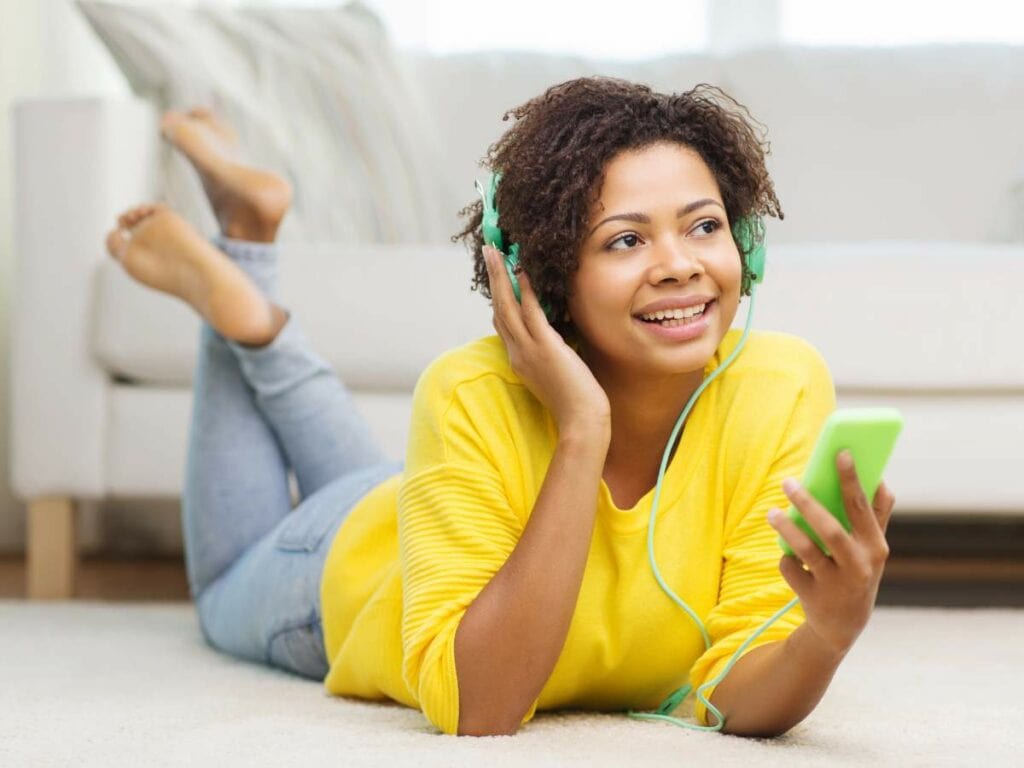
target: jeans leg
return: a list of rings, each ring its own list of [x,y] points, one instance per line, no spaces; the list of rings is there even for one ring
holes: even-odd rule
[[[377,483],[401,470],[401,463],[387,462],[346,390],[327,363],[316,355],[291,316],[274,341],[260,348],[246,347],[226,339],[203,323],[185,494],[186,549],[190,578],[204,636],[211,645],[235,656],[281,667],[308,677],[323,679],[326,669],[319,599],[320,574],[334,534],[354,504]],[[272,300],[276,300],[276,256],[274,246],[223,240],[217,243]],[[304,500],[291,512],[286,466],[294,469]]]
[[[193,387],[193,407],[189,435],[182,505],[182,518],[186,568],[192,598],[196,598],[249,548],[282,520],[291,511],[292,503],[288,479],[288,461],[278,439],[262,414],[226,339],[207,323],[202,321]],[[236,246],[228,255],[270,299],[277,299],[277,264],[273,249],[234,241]],[[214,238],[214,245],[222,246],[222,238]]]
[[[270,531],[248,549],[202,593],[196,604],[204,636],[212,646],[233,656],[283,669],[312,679],[323,680],[329,668],[324,642],[320,598],[320,588],[323,566],[338,529],[361,498],[380,482],[402,470],[402,462],[372,466],[337,478],[305,499]]]
[[[258,410],[251,391],[244,380],[234,356],[222,336],[204,322],[201,327],[198,357],[193,386],[193,405],[182,499],[182,517],[186,567],[192,598],[196,598],[251,546],[277,525],[292,509],[286,462],[275,435]]]
[[[246,381],[253,390],[258,408],[274,431],[295,475],[302,500],[338,477],[354,471],[388,462],[388,457],[373,436],[364,417],[358,410],[348,389],[325,360],[315,352],[293,315],[289,312],[289,318],[273,341],[261,347],[245,346],[231,340],[226,343],[235,355]],[[218,244],[229,256],[237,260],[270,298],[275,299],[277,246],[220,238]]]

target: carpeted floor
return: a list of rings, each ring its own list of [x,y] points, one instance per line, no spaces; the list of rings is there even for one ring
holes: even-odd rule
[[[0,600],[0,766],[276,766],[498,766],[629,765],[742,766],[749,768],[836,765],[895,766],[1000,766],[1024,763],[1024,609],[951,609],[878,607],[861,640],[845,661],[821,704],[805,721],[778,740],[759,740],[688,731],[667,723],[635,720],[621,714],[541,713],[514,736],[478,738],[442,736],[419,712],[398,705],[362,702],[329,696],[319,684],[221,654],[203,644],[190,603],[37,603]]]

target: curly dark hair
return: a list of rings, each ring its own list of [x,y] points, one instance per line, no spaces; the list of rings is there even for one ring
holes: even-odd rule
[[[640,149],[659,142],[676,142],[697,151],[718,183],[730,224],[747,215],[784,217],[764,162],[771,143],[762,142],[745,118],[729,106],[736,105],[752,119],[748,110],[716,86],[702,83],[681,94],[657,93],[646,85],[608,77],[585,77],[563,82],[504,114],[503,121],[515,116],[516,121],[490,148],[479,164],[502,174],[495,201],[506,243],[520,243],[520,262],[540,300],[549,303],[554,317],[550,324],[567,340],[575,338],[571,322],[564,321],[571,280],[578,266],[578,253],[584,239],[589,212],[600,196],[606,164],[622,151]],[[450,239],[462,240],[472,252],[475,267],[472,287],[492,299],[482,249],[482,202],[478,199],[461,210],[460,217],[469,217],[464,229]],[[741,248],[744,274],[748,268]]]

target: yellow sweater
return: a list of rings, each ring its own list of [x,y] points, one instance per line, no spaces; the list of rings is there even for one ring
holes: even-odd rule
[[[630,509],[618,509],[602,479],[590,552],[568,636],[553,672],[522,722],[528,722],[538,709],[651,710],[689,678],[695,687],[717,674],[742,642],[773,613],[794,596],[777,569],[782,552],[765,515],[770,506],[789,506],[780,484],[785,476],[801,477],[819,430],[836,403],[831,375],[821,355],[803,339],[784,333],[752,331],[737,359],[697,398],[664,479],[655,529],[655,556],[663,579],[704,621],[714,645],[706,650],[699,629],[657,583],[648,560],[647,535],[653,488]],[[371,699],[392,699],[419,710],[446,735],[458,732],[459,696],[454,654],[454,634],[465,611],[513,551],[524,530],[556,447],[557,431],[549,413],[511,369],[503,342],[495,334],[446,352],[427,366],[415,388],[405,468],[360,499],[338,530],[325,564],[320,591],[325,643],[330,669],[324,684],[332,694]],[[804,618],[799,604],[769,629],[746,651],[786,637]],[[742,331],[731,329],[706,367],[705,376],[719,366],[738,343]],[[698,704],[694,714],[706,724],[706,709]]]

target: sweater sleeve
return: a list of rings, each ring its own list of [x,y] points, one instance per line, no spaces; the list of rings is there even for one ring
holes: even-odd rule
[[[398,519],[403,591],[402,628],[403,678],[428,720],[446,734],[456,735],[459,721],[459,694],[454,645],[456,631],[469,606],[509,557],[523,533],[524,523],[511,507],[502,473],[497,469],[502,460],[488,439],[502,441],[501,419],[508,416],[499,396],[491,403],[478,402],[480,390],[463,400],[458,389],[446,391],[441,377],[426,374],[415,391],[406,478],[399,490]],[[536,709],[536,701],[523,721],[530,720]]]
[[[735,525],[725,533],[719,600],[706,619],[706,626],[713,645],[691,667],[690,678],[694,690],[719,674],[739,647],[777,611],[796,595],[782,577],[778,567],[783,553],[778,543],[778,534],[766,521],[767,510],[772,507],[787,509],[790,503],[780,485],[787,476],[801,478],[825,419],[835,408],[834,386],[827,365],[816,350],[807,345],[808,354],[803,358],[805,375],[766,475],[757,487],[752,501]],[[785,638],[804,621],[802,606],[798,603],[773,624],[744,651],[744,656],[754,649]],[[699,722],[709,725],[707,707],[698,698],[693,708]],[[702,693],[709,701],[715,689],[714,685]]]

